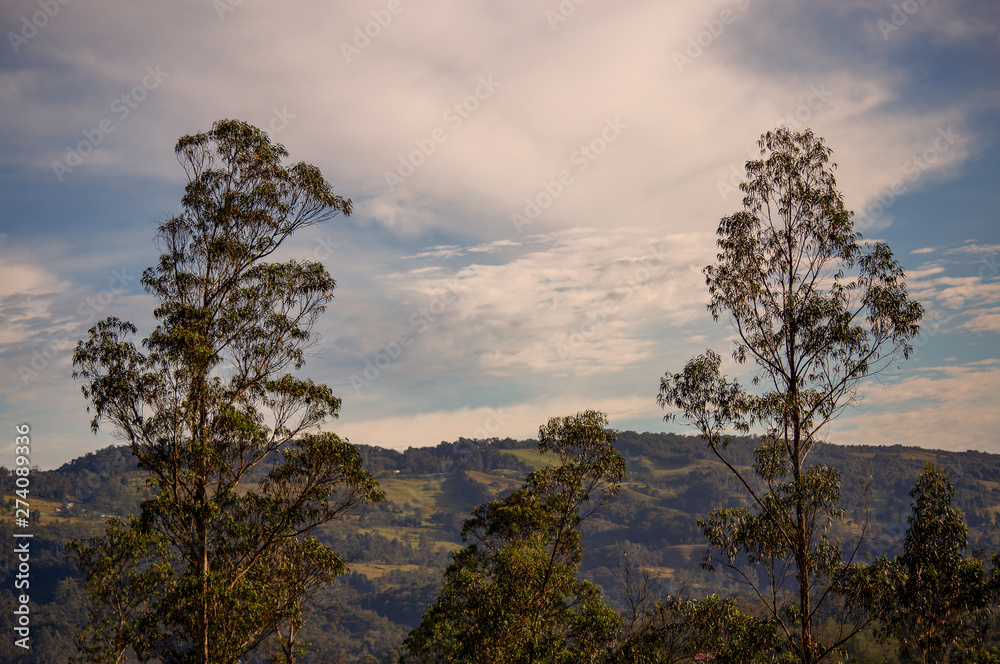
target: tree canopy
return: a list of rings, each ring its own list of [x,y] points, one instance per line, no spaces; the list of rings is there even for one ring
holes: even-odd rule
[[[558,464],[532,472],[523,486],[503,498],[478,506],[463,526],[462,537],[469,544],[455,554],[445,573],[445,584],[436,602],[427,609],[419,627],[406,639],[403,662],[424,662],[567,663],[599,661],[616,637],[619,617],[602,602],[600,588],[576,577],[582,554],[578,525],[617,492],[625,473],[625,461],[612,444],[614,438],[604,414],[588,410],[575,416],[551,419],[539,431],[539,451],[555,453]]]
[[[235,120],[220,120],[207,132],[181,137],[174,150],[188,178],[180,214],[161,223],[155,236],[161,260],[143,273],[142,284],[156,300],[156,327],[139,347],[130,339],[137,327],[111,317],[94,326],[74,354],[75,371],[93,413],[92,429],[108,424],[130,446],[153,491],[136,519],[111,523],[105,536],[75,543],[92,598],[91,621],[80,636],[88,661],[114,661],[132,651],[142,660],[230,662],[253,650],[271,648],[285,651],[285,661],[293,661],[289,638],[300,620],[300,599],[345,571],[345,561],[310,535],[315,527],[343,515],[352,505],[379,500],[382,495],[354,447],[318,427],[339,412],[340,401],[327,386],[288,373],[303,366],[306,348],[317,340],[312,326],[332,298],[335,282],[318,261],[267,261],[292,234],[351,211],[351,202],[335,193],[316,167],[305,163],[283,166],[287,151],[254,126]],[[124,562],[133,572],[118,576]]]
[[[833,519],[839,518],[840,477],[836,469],[806,462],[810,453],[822,439],[823,428],[843,409],[857,402],[860,383],[910,355],[923,308],[907,294],[903,270],[884,243],[863,244],[835,182],[830,148],[810,131],[795,132],[783,127],[763,134],[758,143],[762,158],[746,162],[743,209],[719,221],[717,262],[704,269],[710,296],[709,310],[716,320],[725,315],[735,330],[733,357],[738,364],[754,363],[752,392],[721,375],[722,358],[712,350],[689,362],[679,374],[667,372],[661,381],[658,402],[698,429],[712,451],[744,485],[750,506],[716,510],[700,525],[725,566],[747,582],[784,633],[798,661],[810,664],[824,657],[843,641],[843,635],[830,644],[817,644],[814,626],[818,609],[830,596],[831,583],[844,568],[842,546],[827,535]],[[727,453],[728,431],[748,432],[754,425],[764,430],[755,451],[752,472],[736,465]]]
[[[910,494],[913,502],[901,555],[893,559],[883,556],[869,566],[859,566],[851,570],[844,591],[856,605],[871,612],[879,621],[879,631],[882,636],[897,638],[902,661],[927,663],[950,661],[964,650],[976,651],[989,624],[992,605],[1000,601],[1000,555],[993,556],[991,573],[987,571],[982,560],[963,556],[967,546],[967,528],[961,513],[951,506],[954,489],[951,479],[939,466],[928,463],[916,479]]]

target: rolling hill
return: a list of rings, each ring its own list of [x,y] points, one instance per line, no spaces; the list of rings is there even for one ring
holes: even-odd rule
[[[353,662],[368,653],[385,662],[436,596],[451,551],[461,546],[461,524],[474,506],[519,486],[529,472],[549,461],[532,440],[461,440],[428,448],[411,448],[403,452],[362,445],[357,447],[387,495],[385,501],[320,530],[319,537],[351,561],[351,572],[318,599],[303,633],[314,646],[308,661]],[[718,505],[738,505],[743,500],[741,488],[698,438],[679,435],[620,432],[617,445],[628,463],[628,477],[619,494],[585,524],[583,575],[601,585],[612,604],[620,600],[615,573],[624,552],[658,580],[662,592],[698,596],[713,592],[739,593],[740,588],[724,576],[700,569],[706,543],[696,521]],[[135,513],[147,489],[128,449],[120,446],[88,454],[52,471],[36,471],[32,476],[30,499],[34,533],[31,566],[33,651],[18,661],[65,662],[75,649],[72,632],[85,615],[83,591],[76,570],[63,551],[67,540],[100,534],[105,516]],[[944,467],[957,487],[953,505],[961,509],[969,528],[970,555],[981,557],[1000,550],[1000,455],[977,452],[948,452],[909,447],[841,446],[826,444],[814,449],[809,462],[832,466],[841,472],[844,519],[835,533],[846,546],[866,532],[858,556],[897,555],[907,526],[912,481],[927,462]],[[0,482],[8,507],[0,518],[0,539],[12,541],[14,475],[0,466]],[[739,463],[751,464],[753,439],[743,438],[732,443]],[[14,565],[10,553],[2,560],[3,587],[13,588]],[[12,592],[4,592],[3,629],[11,629]],[[0,648],[0,658],[14,654],[9,639]]]

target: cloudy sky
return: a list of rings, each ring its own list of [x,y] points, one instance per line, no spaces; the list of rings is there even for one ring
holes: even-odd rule
[[[338,281],[337,297],[317,326],[322,336],[303,372],[332,386],[344,402],[335,430],[356,442],[403,447],[466,437],[531,436],[548,417],[596,407],[619,429],[679,431],[654,403],[660,376],[710,346],[729,356],[731,329],[711,321],[701,269],[713,260],[717,221],[741,207],[735,187],[761,133],[778,125],[812,129],[833,147],[840,187],[868,237],[887,241],[907,271],[911,291],[929,311],[914,359],[869,386],[863,407],[842,416],[828,434],[831,442],[903,444],[999,452],[997,395],[1000,391],[1000,186],[1000,5],[991,0],[749,1],[513,0],[502,2],[383,0],[356,2],[8,0],[0,9],[5,42],[0,49],[0,192],[0,366],[0,450],[12,460],[15,423],[33,425],[33,461],[45,469],[115,442],[109,432],[91,435],[83,398],[71,375],[71,349],[96,319],[113,314],[151,332],[153,305],[137,278],[157,258],[151,240],[157,223],[177,212],[185,178],[172,152],[177,138],[225,118],[240,118],[267,130],[297,160],[312,162],[355,207],[355,214],[295,238],[286,255],[321,260]]]

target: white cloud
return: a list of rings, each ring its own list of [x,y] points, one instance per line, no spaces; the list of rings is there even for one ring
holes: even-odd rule
[[[900,185],[908,193],[954,175],[985,144],[973,121],[999,104],[994,92],[913,102],[913,66],[889,58],[896,43],[881,39],[870,3],[848,2],[817,8],[785,0],[691,3],[584,3],[553,30],[544,12],[559,5],[525,0],[488,4],[444,0],[410,2],[347,60],[342,50],[384,5],[241,3],[220,17],[208,2],[122,3],[96,0],[66,5],[0,75],[0,103],[8,130],[0,160],[18,171],[37,168],[37,197],[68,197],[50,167],[108,116],[116,127],[68,177],[88,190],[128,179],[178,187],[183,179],[171,150],[179,135],[206,130],[217,118],[237,117],[271,130],[294,159],[313,162],[356,207],[351,229],[369,231],[367,243],[334,252],[328,262],[340,285],[315,366],[342,387],[388,344],[409,332],[412,342],[362,395],[350,393],[352,414],[387,436],[415,420],[430,443],[480,426],[483,402],[525,409],[522,421],[536,426],[571,403],[548,398],[562,393],[643,401],[664,368],[721,341],[725,326],[710,323],[702,267],[714,258],[712,235],[720,218],[741,207],[736,187],[759,134],[780,122],[813,129],[831,145],[848,207],[860,212],[881,209],[866,232],[891,226]],[[31,330],[5,326],[0,343],[33,339],[69,319],[79,273],[147,249],[151,228],[135,225],[127,238],[108,239],[101,258],[64,243],[46,254],[58,272],[19,259],[0,266],[0,295],[21,297],[15,325],[34,317]],[[992,334],[1000,292],[992,282],[956,276],[945,261],[910,271],[911,291],[950,320],[947,327]],[[925,6],[892,39],[977,40],[996,31],[989,3]],[[149,65],[170,73],[127,117],[119,118],[110,105],[141,82]],[[674,59],[726,9],[737,17],[680,71]],[[960,248],[923,247],[912,254],[994,254],[1000,245],[972,242]],[[128,320],[150,320],[148,299],[121,299]],[[0,7],[0,19],[14,26],[35,3]],[[414,171],[390,188],[385,173],[399,173],[401,157]],[[16,396],[24,403],[45,401],[42,387]],[[92,221],[84,232],[106,237],[107,229]],[[38,227],[81,224],[75,216]],[[532,217],[530,225],[515,226],[514,214]],[[398,407],[406,413],[384,421],[382,414]],[[663,261],[643,265],[655,247]]]
[[[440,301],[430,333],[420,335],[405,361],[430,367],[445,362],[467,366],[481,376],[510,376],[526,374],[586,375],[618,370],[649,358],[657,344],[650,336],[652,330],[682,326],[704,317],[705,294],[700,269],[712,260],[713,238],[708,233],[649,236],[644,229],[578,229],[533,238],[532,246],[517,252],[508,260],[489,264],[471,263],[454,270],[420,268],[388,274],[381,281],[386,292],[399,294],[401,310],[418,311]],[[373,355],[383,340],[370,338],[365,352]]]
[[[919,282],[927,277],[944,273],[945,271],[945,266],[938,264],[923,264],[920,268],[913,270],[908,270],[906,275],[911,284]]]
[[[1000,245],[994,244],[984,245],[973,242],[969,242],[960,246],[947,249],[944,254],[972,254],[981,257],[990,256],[1000,252]]]
[[[980,310],[973,313],[969,319],[958,326],[958,329],[963,329],[978,333],[1000,333],[1000,307],[993,307]]]
[[[833,424],[830,440],[840,443],[867,444],[903,444],[935,449],[959,450],[976,449],[1000,453],[1000,439],[997,434],[1000,423],[1000,411],[996,407],[996,396],[1000,389],[1000,360],[988,360],[952,366],[943,366],[912,370],[907,377],[893,384],[871,387],[861,409],[844,415]]]
[[[49,147],[37,165],[44,169],[109,112],[113,99],[142,81],[146,65],[160,66],[171,75],[125,119],[81,168],[90,172],[144,174],[180,179],[170,149],[178,135],[204,129],[219,117],[241,117],[266,128],[278,108],[292,116],[277,138],[288,145],[294,157],[316,162],[341,189],[359,201],[358,211],[398,233],[414,235],[435,227],[465,232],[487,241],[518,237],[509,217],[566,169],[574,180],[529,230],[539,232],[582,226],[669,226],[672,232],[710,229],[738,200],[723,200],[718,189],[744,161],[758,135],[781,121],[814,128],[834,148],[849,205],[858,210],[904,174],[905,166],[935,143],[940,128],[954,126],[964,141],[938,154],[921,175],[947,172],[963,160],[977,137],[966,132],[962,107],[929,110],[897,104],[901,82],[890,70],[823,67],[814,78],[746,68],[733,49],[747,33],[773,27],[767,5],[749,7],[682,72],[671,58],[732,2],[684,6],[633,2],[581,8],[552,32],[541,5],[523,0],[499,9],[448,2],[407,6],[348,63],[339,47],[372,19],[368,8],[301,3],[294,8],[243,3],[221,21],[203,2],[181,12],[158,8],[122,8],[111,2],[91,2],[85,12],[68,7],[28,46],[71,65],[73,81],[97,91],[71,103],[46,95],[40,69],[12,72],[4,101],[8,107],[32,110],[11,116],[11,129]],[[445,136],[393,192],[384,179],[437,130]],[[625,128],[593,161],[572,161],[618,117]],[[483,98],[461,118],[452,112],[479,89]],[[499,83],[488,95],[480,89],[483,76]],[[180,33],[200,48],[188,48],[175,38]],[[113,51],[94,48],[99,43],[115,43]]]

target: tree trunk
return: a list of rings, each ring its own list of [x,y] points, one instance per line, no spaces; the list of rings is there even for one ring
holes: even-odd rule
[[[198,530],[200,554],[200,562],[201,588],[199,625],[200,649],[200,660],[202,664],[209,664],[208,576],[209,572],[207,526],[205,513],[206,493],[205,478],[203,474],[199,494],[199,500],[202,512],[198,517]]]
[[[206,381],[204,377],[198,383],[196,394],[199,407],[199,429],[193,439],[202,447],[198,451],[199,458],[197,465],[199,475],[197,524],[199,548],[199,572],[201,579],[201,591],[199,601],[199,657],[201,664],[210,664],[209,641],[209,588],[208,515],[207,504],[209,464],[207,458],[205,446],[207,441],[208,415],[204,402],[206,390]]]

